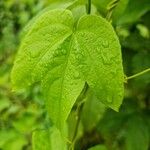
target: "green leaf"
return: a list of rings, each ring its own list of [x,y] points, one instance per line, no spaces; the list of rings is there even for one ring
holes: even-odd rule
[[[97,8],[100,12],[101,14],[106,15],[107,11],[107,6],[110,2],[112,0],[93,0],[94,5],[98,7]]]
[[[78,25],[75,32],[72,13],[68,10],[59,9],[46,12],[39,17],[24,38],[20,47],[12,72],[11,76],[13,88],[16,89],[26,88],[36,82],[41,82],[43,91],[45,97],[47,110],[51,119],[56,126],[61,129],[63,126],[69,114],[74,103],[84,87],[86,81],[100,101],[117,111],[122,101],[123,93],[123,72],[121,58],[121,51],[118,39],[111,25],[104,19],[100,17],[92,15],[86,15],[79,20]]]
[[[134,31],[136,32],[133,32],[128,36],[126,38],[122,38],[122,46],[129,49],[137,51],[144,51],[142,50],[146,51],[144,50],[150,51],[150,46],[149,48],[150,42],[150,40],[147,38],[143,38],[143,37],[139,35],[138,31]]]
[[[0,96],[1,100],[0,101],[0,112],[4,110],[5,109],[9,108],[10,104],[11,104],[9,100],[7,98],[3,97]]]
[[[28,133],[32,131],[34,128],[35,130],[36,124],[36,119],[34,115],[28,114],[24,114],[17,120],[13,121],[13,123],[12,123],[14,128],[21,133]]]
[[[138,115],[136,115],[129,119],[128,123],[127,124],[127,128],[126,139],[125,144],[126,142],[126,149],[129,150],[148,150],[149,144],[149,130],[147,125],[142,117]]]
[[[129,0],[128,4],[124,12],[118,21],[117,24],[130,24],[136,21],[147,12],[150,10],[150,4],[149,0]]]
[[[118,2],[114,0],[93,0],[93,2],[97,7],[97,8],[102,15],[105,16],[106,16],[107,12],[108,12],[107,8],[110,2],[115,1],[113,2],[117,2],[117,6],[115,7],[113,11],[112,18],[113,22],[114,22],[116,23],[120,17],[121,17],[127,6],[129,0],[119,0]]]
[[[119,42],[117,37],[111,25],[104,19],[102,17],[91,15],[90,16],[86,15],[79,20],[75,39],[76,43],[76,48],[78,52],[79,50],[78,57],[78,67],[80,71],[83,75],[84,80],[86,81],[97,97],[97,98],[107,106],[108,106],[117,111],[118,111],[120,105],[121,105],[123,97],[123,85],[124,77],[122,63],[121,54],[121,50]]]
[[[93,147],[92,147],[89,149],[87,150],[106,150],[108,149],[104,146],[106,145],[97,145]]]
[[[21,134],[12,128],[10,129],[6,128],[8,129],[1,129],[0,132],[0,149],[7,150],[19,150],[23,149],[24,146],[27,145],[28,141],[27,140],[24,136],[25,135]]]
[[[116,136],[118,136],[123,128],[121,127],[124,125],[126,114],[121,112],[118,113],[109,109],[108,109],[104,115],[103,114],[103,118],[102,118],[97,126],[97,129],[100,133],[105,139],[110,140],[109,143],[111,143],[116,142],[113,140],[116,140]],[[127,108],[125,110],[129,111],[131,110],[127,110]],[[107,138],[109,137],[110,139]]]
[[[112,19],[115,24],[116,24],[121,17],[124,13],[124,11],[125,11],[128,4],[129,0],[119,0],[118,4],[114,10],[112,15]],[[116,0],[114,0],[114,1],[115,1]]]
[[[87,95],[86,101],[83,108],[82,113],[82,123],[84,126],[84,130],[89,131],[91,131],[95,126],[96,128],[96,126],[99,121],[103,116],[106,109],[105,105],[104,104],[100,102],[100,100],[95,97],[91,91],[89,91]]]
[[[54,127],[49,128],[51,129],[43,130],[37,130],[33,132],[32,139],[32,146],[33,150],[66,150],[67,148],[66,149],[66,144],[59,131],[59,130]]]

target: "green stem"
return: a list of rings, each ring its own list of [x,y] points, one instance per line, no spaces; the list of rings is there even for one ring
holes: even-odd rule
[[[112,15],[114,10],[117,6],[120,0],[113,0],[108,4],[107,8],[108,12],[107,11],[106,19],[109,21],[111,21]]]
[[[87,10],[87,14],[90,14],[91,12],[91,0],[88,0],[87,3],[87,7],[86,8]]]
[[[85,100],[84,100],[86,96],[86,94],[88,90],[88,85],[86,82],[82,91],[76,101],[78,102],[76,111],[77,115],[77,120],[75,128],[74,134],[72,138],[72,144],[70,148],[72,150],[74,150],[74,143],[75,145],[76,138],[78,131],[79,126],[81,118],[81,114],[82,110]]]
[[[150,68],[149,68],[145,70],[143,70],[143,71],[131,76],[130,76],[125,79],[129,80],[135,78],[144,74],[150,71]]]

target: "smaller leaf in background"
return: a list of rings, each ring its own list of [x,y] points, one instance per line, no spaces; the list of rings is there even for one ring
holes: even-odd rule
[[[19,150],[23,149],[23,148],[28,142],[24,135],[19,133],[12,129],[8,129],[6,130],[0,130],[0,149],[5,150]]]
[[[3,53],[6,51],[10,53],[10,52],[15,50],[17,42],[17,38],[14,37],[16,36],[13,32],[14,28],[13,30],[13,22],[10,20],[7,24],[3,29],[2,32],[3,36],[1,40],[0,41],[0,55],[3,51]]]
[[[100,12],[100,14],[103,14],[101,15],[106,16],[107,10],[107,6],[111,0],[93,0],[93,3],[97,8]]]
[[[125,137],[125,144],[126,150],[148,150],[149,144],[149,138],[150,138],[148,126],[147,125],[143,119],[140,115],[137,115],[132,117],[128,120],[127,125]]]
[[[129,2],[123,14],[117,22],[117,25],[126,24],[131,24],[136,21],[147,12],[150,10],[150,1],[148,0],[129,0]]]
[[[117,24],[117,22],[119,19],[124,13],[124,11],[125,11],[130,0],[119,0],[117,5],[113,12],[112,16],[112,20],[114,24]]]
[[[150,15],[150,11],[148,11],[145,15],[141,17],[141,21],[150,31],[150,21],[149,17]]]
[[[82,117],[81,116],[82,120],[82,123],[84,127],[85,132],[86,131],[91,131],[95,126],[96,128],[96,126],[99,121],[103,116],[104,112],[105,112],[106,108],[104,104],[100,102],[100,100],[96,98],[92,92],[93,91],[88,91],[88,92],[85,104],[83,108],[82,115],[81,113]]]
[[[146,51],[142,51],[144,52],[139,52],[133,57],[132,62],[132,66],[133,74],[135,74],[144,70],[145,69],[146,69],[150,68],[150,53]],[[149,83],[150,85],[150,74],[149,72],[141,76],[134,79],[133,82],[134,86],[139,89],[145,89],[148,85]]]
[[[140,109],[137,103],[137,99],[132,99],[131,97],[127,99],[124,99],[124,101],[120,109],[120,111],[121,112],[117,113],[109,109],[106,112],[103,116],[103,118],[102,118],[97,126],[97,129],[100,134],[104,139],[106,144],[110,150],[121,150],[125,148],[124,143],[125,143],[124,141],[127,130],[126,128],[128,119],[132,119],[133,114],[137,114],[138,117],[138,115],[137,113]],[[131,138],[130,140],[132,140]]]
[[[9,99],[5,97],[1,97],[1,95],[0,95],[0,113],[1,113],[1,111],[3,111],[4,109],[7,109],[10,106],[11,103],[10,102]],[[0,93],[1,94],[1,93]]]
[[[48,2],[48,3],[61,2],[71,2],[76,0],[47,0]]]
[[[136,28],[139,30],[140,35],[144,38],[149,39],[150,37],[150,33],[149,29],[145,26],[141,24],[137,24]]]
[[[105,114],[104,113],[103,120],[102,118],[97,126],[98,131],[102,134],[103,137],[111,141],[112,142],[114,142],[113,139],[115,140],[117,134],[119,134],[119,133],[122,129],[122,127],[125,121],[125,116],[127,115],[123,113],[119,113],[118,115],[118,113],[113,111],[113,110],[108,109]]]
[[[137,30],[135,32],[131,32],[131,33],[126,36],[128,37],[123,38],[125,37],[121,38],[123,37],[120,38],[122,46],[129,49],[133,51],[141,51],[143,50],[150,51],[150,46],[149,48],[150,42],[150,40],[147,38],[142,37]],[[127,52],[126,54],[128,54]]]
[[[11,129],[9,130],[0,130],[0,148],[2,148],[4,144],[11,140],[11,139],[15,138],[16,133],[15,132],[15,131]]]
[[[7,143],[5,144],[3,150],[20,150],[24,148],[25,145],[26,147],[27,141],[25,138],[26,137],[20,136],[16,136],[15,138],[11,140]]]
[[[88,149],[89,150],[106,150],[108,149],[104,146],[106,145],[98,145],[94,146]]]
[[[36,128],[36,119],[34,115],[30,114],[23,114],[23,115],[19,117],[19,119],[14,120],[13,123],[14,128],[16,128],[16,130],[17,130],[21,133],[28,133],[32,131],[32,130]]]
[[[129,0],[119,0],[118,2],[115,0],[114,1],[116,4],[117,2],[117,6],[114,8],[112,16],[113,23],[116,24],[119,18],[121,17],[125,10],[127,6]],[[107,15],[108,11],[107,6],[108,8],[109,3],[113,1],[112,0],[93,0],[93,2],[99,11],[101,15],[105,17]]]
[[[32,139],[32,146],[33,150],[65,150],[67,149],[66,146],[65,138],[62,137],[60,132],[59,131],[59,130],[54,127],[50,127],[49,129],[41,130],[36,130],[33,132]]]

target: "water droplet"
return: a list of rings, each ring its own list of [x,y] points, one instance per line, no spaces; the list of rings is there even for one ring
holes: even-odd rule
[[[28,84],[26,85],[31,86],[31,83],[29,82],[26,83]]]
[[[54,57],[60,56],[58,55],[60,54],[59,50],[56,50],[54,53]]]
[[[99,48],[98,46],[96,50],[99,54],[101,51],[100,46]]]
[[[34,50],[30,52],[31,57],[34,58],[38,57],[40,54],[41,53],[37,50]]]
[[[62,54],[64,55],[68,54],[67,53],[66,49],[62,49]]]
[[[80,70],[83,70],[83,65],[80,64],[78,67]]]
[[[106,99],[108,103],[112,103],[112,97],[108,95],[107,94],[107,98]]]
[[[108,41],[104,41],[103,40],[102,45],[104,48],[108,48],[109,46],[109,42]]]
[[[66,108],[64,107],[62,109],[64,113],[66,110]]]
[[[81,60],[83,57],[83,55],[79,53],[76,55],[76,59],[79,60]]]
[[[74,84],[73,81],[70,81],[70,85],[73,85]]]
[[[110,70],[110,73],[114,76],[115,76],[117,72],[116,69],[115,70],[114,68]]]
[[[74,53],[77,54],[81,52],[77,49],[74,49]]]
[[[49,67],[48,63],[47,63],[44,65],[45,69],[48,69]]]
[[[101,53],[102,60],[104,64],[110,64],[110,62],[106,55],[102,54]]]
[[[76,71],[74,73],[74,78],[77,78],[75,79],[79,78],[79,73],[80,72]]]

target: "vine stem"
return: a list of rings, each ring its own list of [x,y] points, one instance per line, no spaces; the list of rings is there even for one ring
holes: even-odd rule
[[[73,136],[71,142],[72,140],[72,143],[70,147],[70,150],[74,150],[74,145],[76,140],[76,136],[77,136],[79,126],[81,118],[81,114],[84,103],[85,102],[86,94],[88,90],[88,88],[89,88],[87,83],[86,82],[82,91],[78,97],[76,101],[78,102],[76,110],[76,116],[77,120]]]
[[[110,23],[114,9],[116,8],[120,0],[113,0],[107,5],[107,9],[108,11],[106,17],[106,18]]]
[[[145,70],[143,70],[143,71],[131,76],[125,78],[128,80],[135,78],[144,74],[150,71],[150,68],[149,68]]]
[[[87,14],[90,14],[91,12],[91,0],[88,0],[87,2],[86,11],[87,9]]]

